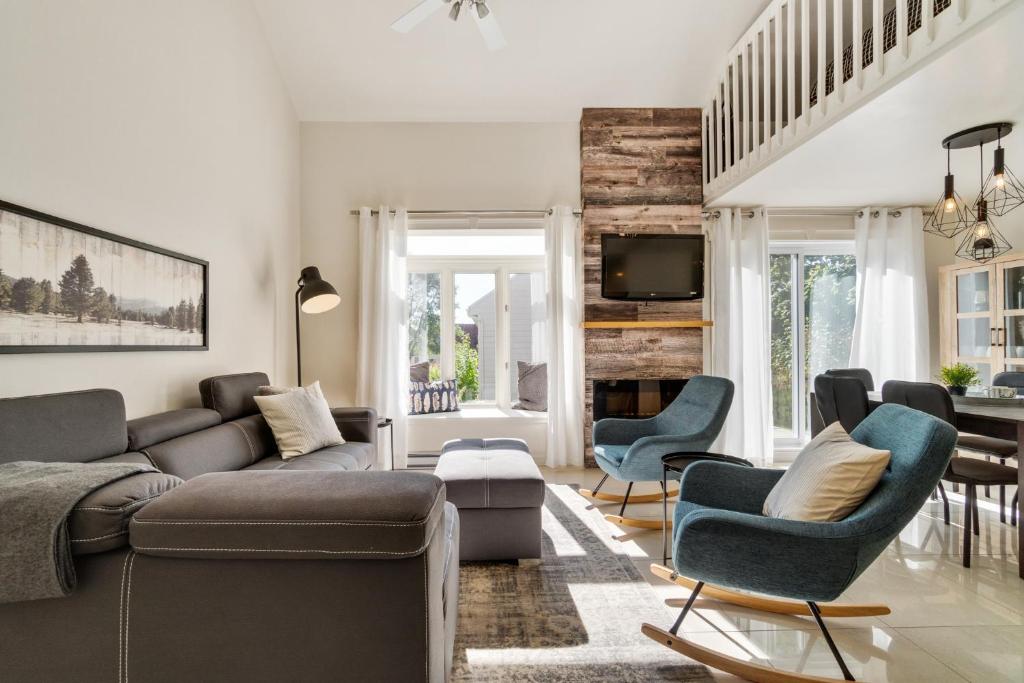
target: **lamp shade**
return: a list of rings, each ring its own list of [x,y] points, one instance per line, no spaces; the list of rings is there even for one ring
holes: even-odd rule
[[[318,268],[313,266],[302,269],[300,278],[301,286],[298,297],[300,306],[302,311],[309,314],[317,314],[331,310],[340,303],[340,296],[331,284],[322,279]]]

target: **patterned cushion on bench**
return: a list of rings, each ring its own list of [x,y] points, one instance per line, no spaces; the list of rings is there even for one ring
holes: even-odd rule
[[[448,412],[455,412],[459,410],[457,384],[455,379],[429,383],[415,382],[410,384],[409,397],[409,407],[408,414],[415,415]]]

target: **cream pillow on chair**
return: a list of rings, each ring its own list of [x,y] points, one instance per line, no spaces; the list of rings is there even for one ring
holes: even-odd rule
[[[345,443],[320,388],[319,381],[309,386],[273,395],[258,395],[254,398],[264,418],[272,430],[282,459],[290,459],[326,447]]]
[[[792,520],[826,522],[840,521],[857,509],[879,482],[890,460],[891,451],[874,449],[854,441],[838,421],[824,429],[803,449],[766,498],[762,511],[765,516]]]

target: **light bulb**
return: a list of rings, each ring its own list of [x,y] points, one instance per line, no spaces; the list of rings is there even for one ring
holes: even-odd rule
[[[979,223],[976,228],[975,233],[975,238],[979,240],[989,238],[991,234],[990,228],[987,223]]]
[[[996,188],[1001,190],[1005,188],[1005,173],[999,173],[994,176],[994,179]]]
[[[950,213],[954,211],[956,207],[956,203],[954,197],[946,197],[944,204],[944,213]]]

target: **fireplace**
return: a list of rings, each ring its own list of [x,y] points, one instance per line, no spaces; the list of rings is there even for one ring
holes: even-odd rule
[[[593,380],[593,421],[610,417],[632,419],[641,419],[655,416],[671,403],[681,391],[687,380],[683,379],[619,379],[615,380]]]

